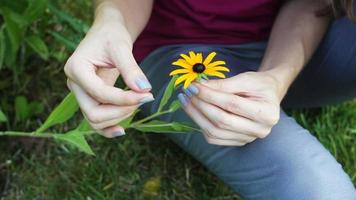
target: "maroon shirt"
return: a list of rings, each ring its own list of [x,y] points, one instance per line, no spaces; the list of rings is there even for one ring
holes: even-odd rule
[[[149,52],[163,45],[196,43],[207,44],[238,44],[266,40],[270,33],[272,25],[281,3],[281,0],[155,0],[153,8],[152,14],[146,27],[134,44],[134,55],[138,61],[142,60]]]

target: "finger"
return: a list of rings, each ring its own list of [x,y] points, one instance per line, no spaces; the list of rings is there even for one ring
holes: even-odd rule
[[[124,130],[121,126],[117,125],[116,125],[109,127],[102,130],[97,131],[99,134],[107,138],[113,138],[122,136],[126,134]]]
[[[152,87],[147,78],[138,65],[133,56],[132,51],[128,46],[122,45],[116,45],[112,47],[113,49],[110,53],[110,58],[111,56],[113,62],[121,74],[124,80],[124,81],[129,88],[137,92],[146,92],[151,91]]]
[[[92,123],[99,123],[110,120],[115,119],[121,118],[130,114],[136,110],[138,106],[120,106],[112,105],[100,104],[88,95],[77,85],[69,80],[69,84],[72,89],[72,90],[76,97],[85,117]]]
[[[198,83],[192,83],[188,88],[189,93],[196,96],[200,99],[206,102],[217,106],[225,110],[230,112],[258,122],[269,124],[275,124],[279,117],[279,110],[279,106],[274,106],[273,104],[265,102],[252,100],[230,93],[223,92],[210,88]]]
[[[119,125],[119,121],[120,122],[126,118],[130,116],[131,113],[128,114],[124,116],[121,116],[121,117],[105,121],[98,123],[90,123],[93,129],[98,130],[102,130],[109,127],[117,125]]]
[[[243,135],[247,135],[254,138],[258,137],[259,138],[263,138],[267,136],[271,129],[270,127],[260,123],[256,123],[256,122],[246,118],[228,112],[214,105],[208,103],[196,97],[190,97],[191,101],[195,108],[205,116],[210,121],[218,128],[227,130],[242,134]]]
[[[202,129],[208,143],[214,144],[218,144],[222,145],[221,141],[230,141],[226,143],[229,144],[242,145],[248,142],[245,141],[252,141],[253,138],[248,137],[244,136],[244,138],[239,138],[238,136],[240,135],[232,136],[234,135],[225,131],[219,130],[207,119],[197,110],[194,107],[190,102],[188,98],[183,94],[179,94],[178,98],[182,104],[185,111]],[[232,139],[227,139],[223,138],[222,139],[216,138],[219,137],[223,137],[226,136]],[[230,140],[234,141],[232,143]],[[220,135],[223,134],[225,135]]]
[[[110,85],[114,85],[120,73],[119,72],[117,68],[98,68],[96,72],[99,77],[103,80],[105,84]]]
[[[202,84],[210,88],[214,89],[218,91],[221,91],[229,93],[236,93],[243,92],[248,88],[250,88],[250,81],[245,81],[245,78],[247,74],[252,73],[250,72],[244,72],[246,73],[242,73],[229,78],[221,79],[214,79],[202,81],[201,84]],[[251,72],[254,73],[256,72]]]
[[[213,132],[208,130],[203,131],[206,133],[204,134],[206,134],[213,139],[226,140],[234,140],[241,143],[249,143],[253,141],[258,138],[255,137],[240,133],[227,130],[218,128],[215,128]]]
[[[114,87],[105,83],[100,77],[96,74],[95,67],[89,63],[74,63],[78,65],[70,68],[66,72],[70,79],[77,84],[82,88],[92,97],[101,103],[106,103],[118,105],[136,105],[143,102],[152,101],[153,97],[151,93],[145,92],[147,93],[139,93],[132,91],[123,91],[122,89]],[[68,64],[73,64],[72,62]]]

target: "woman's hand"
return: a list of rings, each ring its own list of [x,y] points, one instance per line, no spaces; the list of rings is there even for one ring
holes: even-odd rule
[[[91,126],[101,134],[108,138],[119,136],[125,134],[124,129],[117,124],[135,111],[139,105],[153,100],[154,98],[150,92],[151,86],[147,79],[137,64],[132,54],[132,40],[127,30],[120,20],[109,20],[97,20],[71,57],[68,60],[64,68],[66,74],[68,78],[68,86],[75,95],[82,111],[84,115],[88,120]],[[114,87],[116,80],[121,73],[126,84],[131,89],[127,91]]]
[[[280,103],[284,94],[284,89],[279,88],[278,82],[269,72],[246,72],[227,79],[213,80],[206,81],[199,83],[194,83],[185,90],[186,95],[180,93],[179,97],[187,114],[202,128],[205,137],[208,143],[212,144],[230,146],[241,146],[251,142],[258,138],[264,138],[269,134],[272,128],[279,120],[280,108]]]

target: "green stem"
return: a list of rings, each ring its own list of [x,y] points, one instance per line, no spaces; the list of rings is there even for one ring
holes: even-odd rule
[[[0,132],[0,136],[10,136],[27,137],[31,137],[46,138],[50,138],[55,137],[54,134],[48,133],[43,133],[39,134],[35,132],[26,132],[10,131],[2,131],[4,132]]]
[[[128,128],[134,128],[134,127],[147,121],[157,117],[161,115],[166,114],[171,112],[170,108],[169,110],[161,111],[162,112],[157,112],[147,117],[137,121],[131,124],[130,125]]]
[[[55,138],[59,135],[63,135],[59,133],[44,133],[32,132],[28,132],[10,131],[2,131],[4,132],[0,132],[0,136],[9,136],[26,137],[44,138]],[[96,133],[96,131],[83,131],[82,134],[92,134]]]

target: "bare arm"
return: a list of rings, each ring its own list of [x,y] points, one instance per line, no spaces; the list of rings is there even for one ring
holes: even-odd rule
[[[150,16],[152,10],[153,0],[96,0],[95,3],[96,4],[95,19],[94,24],[109,23],[114,21],[115,22],[120,21],[126,28],[130,34],[133,43],[146,25]]]
[[[314,13],[325,6],[320,0],[313,1],[307,0],[293,0],[286,3],[282,8],[276,20],[269,40],[268,47],[263,60],[260,70],[268,72],[275,77],[278,82],[280,87],[279,90],[281,98],[285,95],[289,87],[304,66],[308,61],[314,52],[326,31],[329,21],[329,17],[319,17]]]

